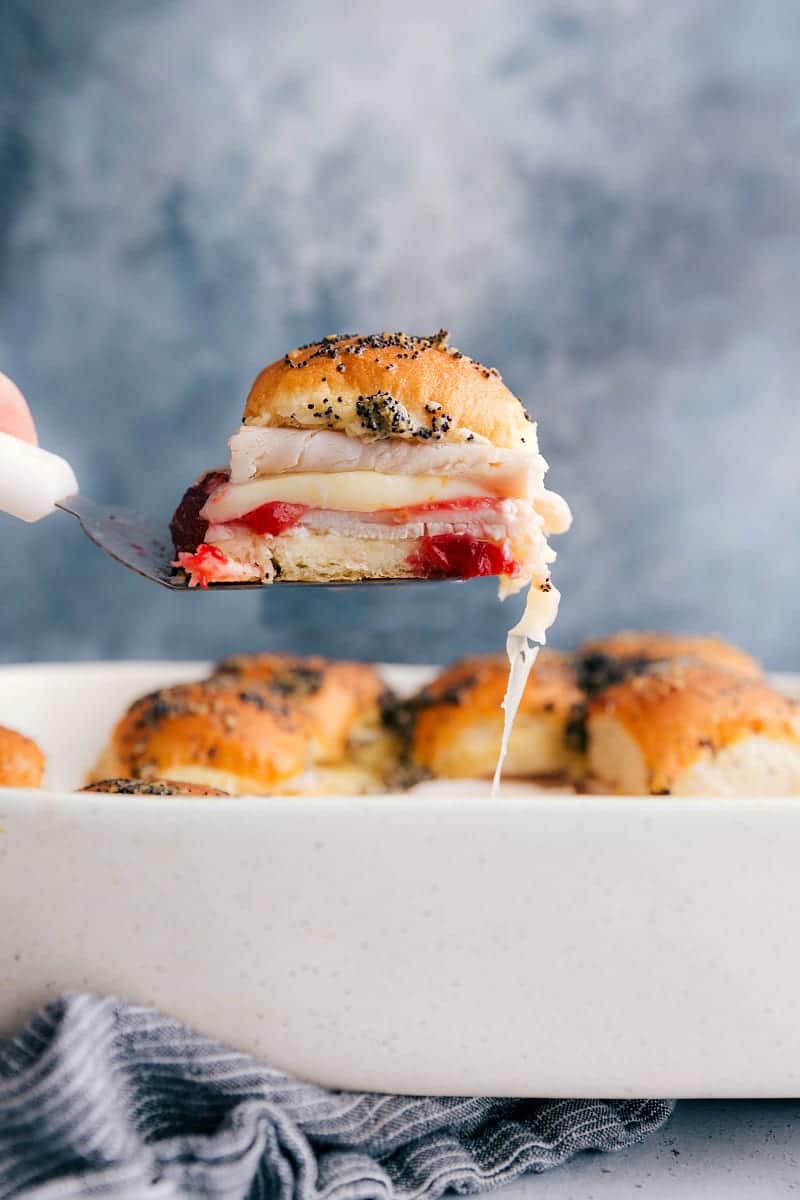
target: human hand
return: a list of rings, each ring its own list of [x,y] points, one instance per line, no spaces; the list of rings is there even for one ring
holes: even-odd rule
[[[39,447],[34,421],[24,397],[12,380],[0,372],[0,512],[28,522],[35,522],[51,514],[61,502],[80,490],[72,468],[66,460]]]
[[[35,425],[28,406],[22,394],[12,380],[0,372],[0,432],[6,433],[36,445],[37,439]]]

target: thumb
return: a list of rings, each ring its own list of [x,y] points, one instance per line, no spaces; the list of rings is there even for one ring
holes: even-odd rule
[[[21,392],[10,378],[0,372],[0,432],[8,433],[21,439],[36,444],[37,438],[34,422],[27,404]]]

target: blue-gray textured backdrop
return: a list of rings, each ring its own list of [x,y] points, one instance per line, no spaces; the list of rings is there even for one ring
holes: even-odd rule
[[[16,377],[33,402],[44,445],[68,455],[91,496],[168,514],[185,483],[220,454],[256,370],[290,346],[341,328],[431,330],[447,325],[457,346],[497,366],[538,419],[551,482],[572,501],[576,526],[560,545],[556,579],[564,595],[556,643],[630,623],[721,631],[779,664],[800,666],[797,579],[800,435],[800,8],[796,0],[541,0],[407,0],[403,3],[236,0],[4,0],[0,7],[0,368]],[[61,516],[29,528],[0,516],[0,658],[202,656],[267,645],[420,661],[499,646],[516,605],[499,608],[491,582],[386,591],[180,596],[163,593],[110,564]]]

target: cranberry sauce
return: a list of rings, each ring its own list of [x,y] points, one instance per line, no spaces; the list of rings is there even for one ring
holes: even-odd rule
[[[187,490],[180,502],[170,523],[170,530],[176,551],[194,552],[203,541],[209,524],[201,517],[200,513],[212,491],[228,481],[228,471],[210,471]]]
[[[446,533],[423,538],[419,547],[407,560],[419,578],[428,579],[443,579],[448,578],[467,579],[479,576],[507,574],[512,576],[518,569],[517,563],[506,554],[502,548],[494,543],[476,538],[468,534],[456,534]]]

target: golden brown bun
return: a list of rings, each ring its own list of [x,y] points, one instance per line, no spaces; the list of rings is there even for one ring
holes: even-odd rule
[[[498,655],[464,659],[444,671],[412,701],[412,756],[415,763],[435,776],[455,778],[490,777],[494,772],[500,748],[503,725],[501,706],[508,680],[509,669],[507,657]],[[566,744],[565,733],[570,720],[584,698],[577,684],[575,670],[571,660],[553,650],[542,649],[530,675],[514,725],[504,771],[506,778],[554,775],[574,770],[580,759]]]
[[[230,794],[219,789],[205,785],[174,780],[139,780],[124,778],[97,781],[80,789],[81,792],[129,795],[163,796],[170,795],[201,795],[226,796]]]
[[[0,726],[0,787],[29,788],[41,788],[45,767],[45,755],[34,741],[13,730]]]
[[[219,663],[214,676],[242,686],[254,681],[280,702],[302,712],[308,720],[311,759],[315,764],[330,765],[342,763],[358,731],[379,724],[382,703],[387,690],[374,665],[366,663],[328,660],[320,656],[295,656],[287,654],[265,653],[234,656]]]
[[[762,669],[756,660],[739,648],[717,637],[676,635],[658,631],[621,631],[606,637],[587,641],[578,650],[580,681],[585,690],[591,694],[638,673],[655,662],[679,659],[692,660],[731,670],[755,679],[762,677]]]
[[[764,789],[771,791],[800,786],[800,716],[796,705],[758,679],[707,664],[678,662],[661,665],[602,691],[590,702],[588,712],[589,766],[596,783],[613,791],[631,794],[649,793],[736,792]],[[740,747],[734,756],[729,749]]]
[[[317,656],[303,657],[280,654],[240,655],[221,662],[209,680],[167,688],[135,702],[117,725],[109,746],[92,772],[91,783],[114,778],[187,782],[236,794],[320,794],[379,791],[394,772],[399,746],[397,737],[384,728],[382,716],[387,690],[373,664],[331,661]]]
[[[267,794],[286,790],[305,769],[308,755],[309,723],[305,715],[253,681],[220,680],[174,685],[136,700],[116,726],[108,749],[99,761],[89,782],[112,778],[162,779],[201,784],[237,794]]]
[[[504,384],[498,373],[447,346],[447,334],[443,330],[428,338],[396,333],[368,335],[335,335],[292,351],[260,372],[248,395],[243,420],[248,425],[337,430],[368,441],[387,437],[460,443],[477,438],[507,449],[536,449],[536,433],[521,403]]]

